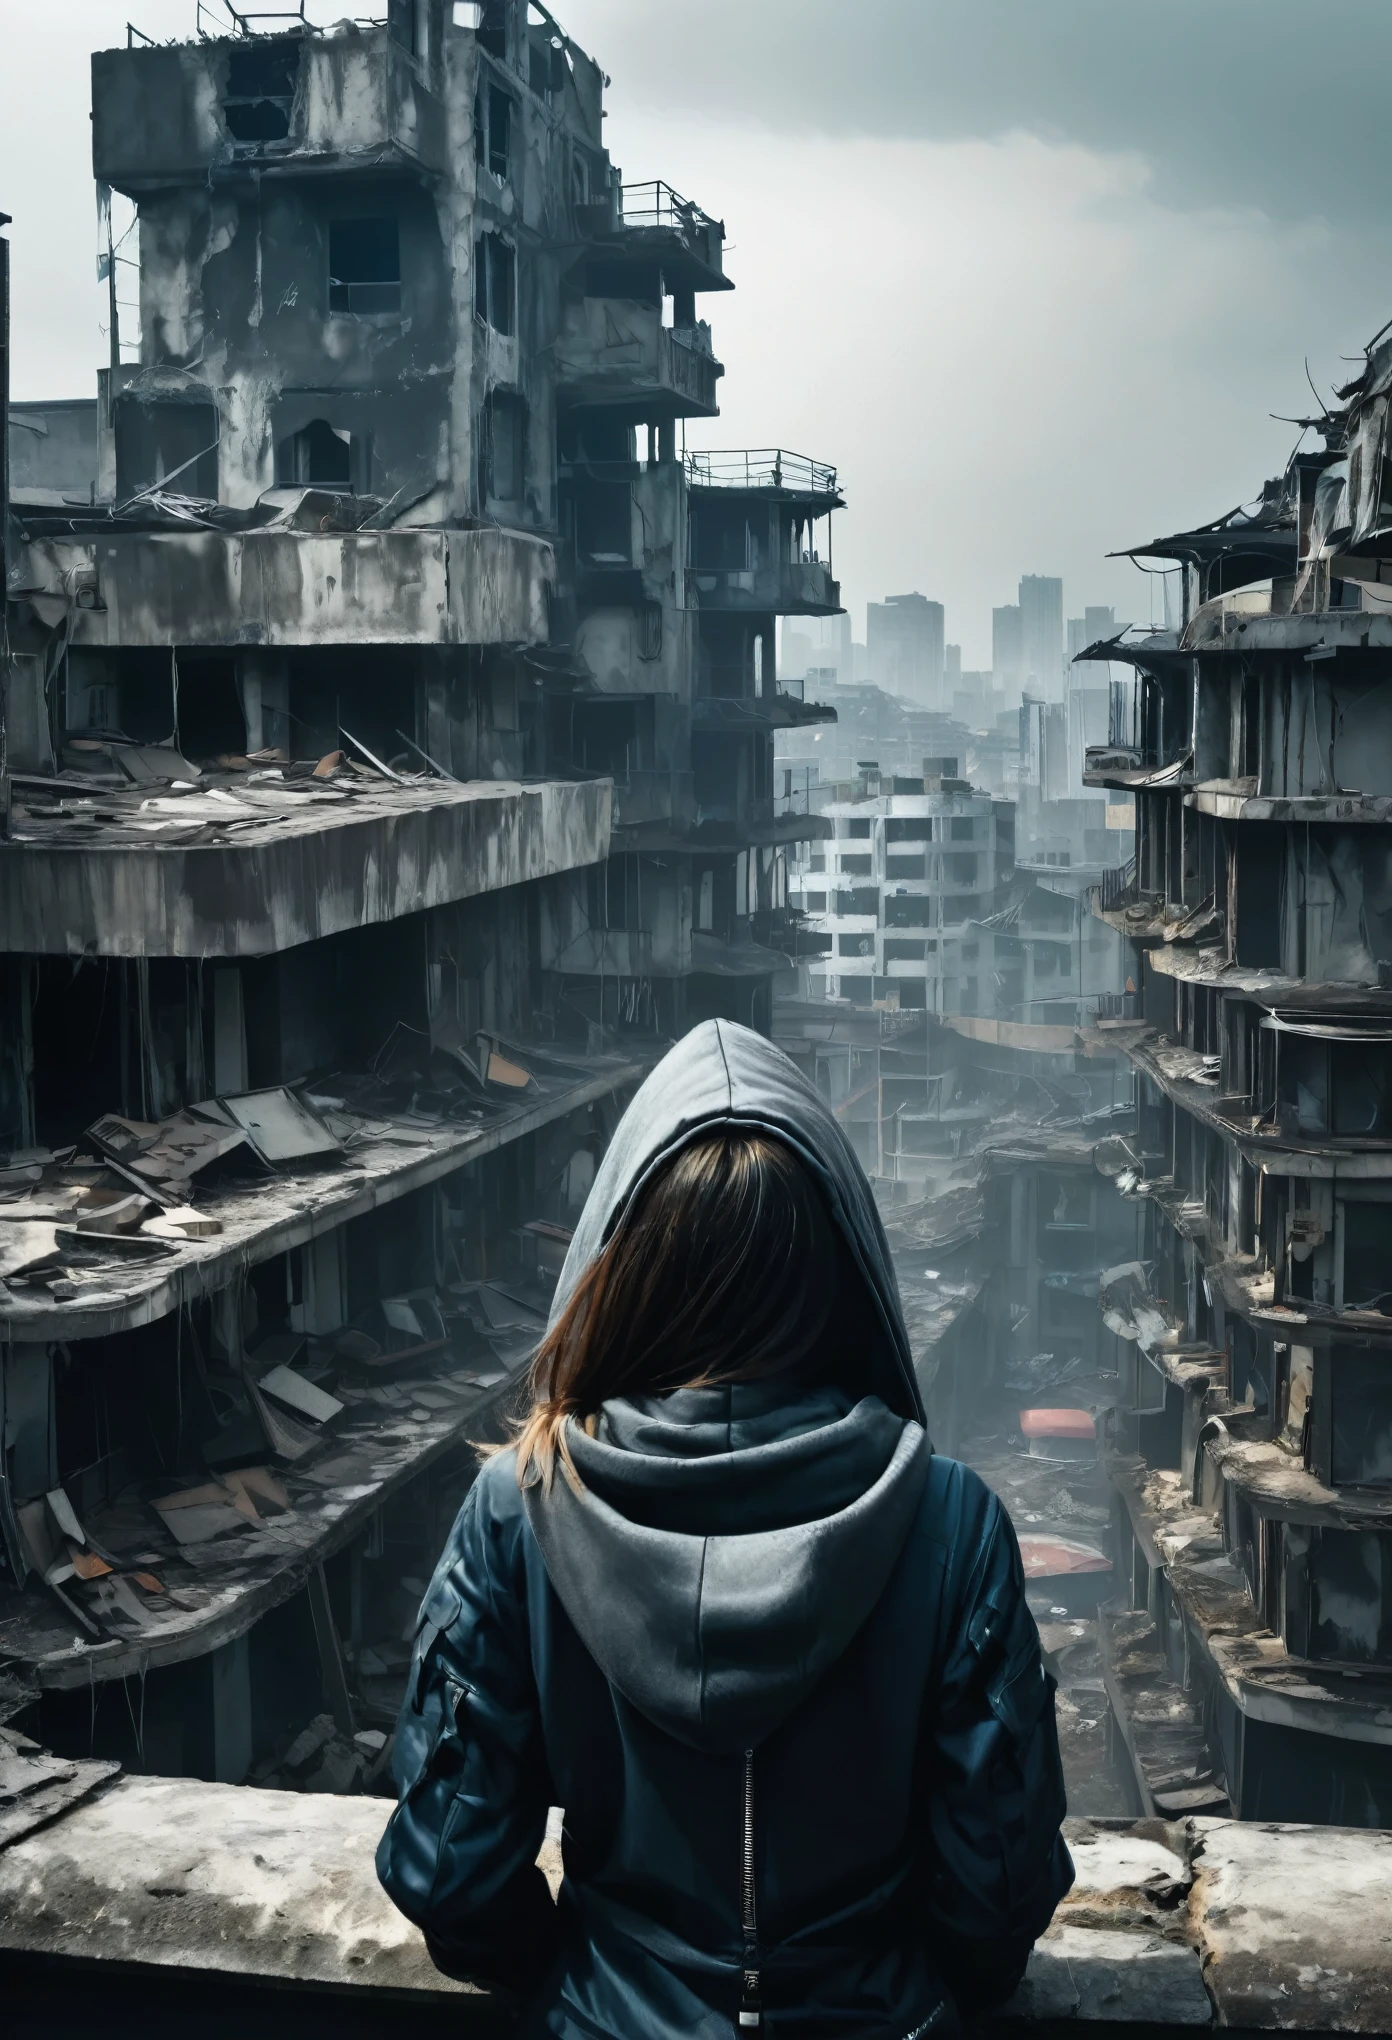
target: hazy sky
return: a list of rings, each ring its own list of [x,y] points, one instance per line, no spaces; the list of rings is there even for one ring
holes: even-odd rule
[[[608,144],[629,180],[663,177],[726,221],[733,292],[705,303],[726,370],[720,420],[688,430],[689,444],[787,446],[838,464],[848,497],[834,549],[858,637],[866,599],[915,588],[944,602],[967,667],[990,664],[990,606],[1012,599],[1021,572],[1062,574],[1067,615],[1099,601],[1147,621],[1152,584],[1106,551],[1225,511],[1282,466],[1295,430],[1267,416],[1310,408],[1304,362],[1323,391],[1392,312],[1392,231],[1385,205],[1392,132],[1383,104],[1392,67],[1392,6],[1380,0],[1074,0],[675,0],[556,0],[555,12],[610,73]],[[98,351],[88,116],[87,52],[124,39],[127,18],[160,38],[192,31],[196,0],[0,0],[0,208],[12,213],[15,396],[88,394]],[[322,20],[352,7],[315,3]]]

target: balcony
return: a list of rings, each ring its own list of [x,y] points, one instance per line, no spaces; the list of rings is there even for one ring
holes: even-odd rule
[[[596,281],[609,281],[607,272],[659,268],[666,288],[683,292],[733,289],[723,270],[724,226],[664,182],[654,181],[615,187],[606,196],[576,207],[576,224],[583,239],[592,246],[592,266],[607,273]]]
[[[694,567],[688,581],[696,604],[700,609],[734,613],[827,616],[841,613],[839,582],[832,576],[829,564],[807,555],[799,559],[775,561],[757,567],[740,569]]]
[[[725,370],[711,350],[709,327],[703,323],[677,328],[663,327],[658,307],[615,298],[591,297],[569,304],[554,350],[560,401],[572,406],[604,409],[632,423],[718,415],[717,384]]]
[[[1153,790],[1189,784],[1185,776],[1192,763],[1192,753],[1188,748],[1179,756],[1159,765],[1143,749],[1109,744],[1085,747],[1083,781],[1084,786],[1132,791]]]
[[[690,602],[701,609],[736,613],[826,616],[841,612],[839,586],[832,573],[829,523],[823,539],[815,534],[819,521],[844,505],[835,468],[780,448],[689,453],[685,462],[692,503],[692,566],[689,576]]]
[[[308,170],[444,173],[450,168],[444,104],[428,87],[414,56],[383,26],[344,34],[259,35],[100,51],[92,56],[93,166],[97,178],[132,196],[173,186],[257,175],[302,175]]]

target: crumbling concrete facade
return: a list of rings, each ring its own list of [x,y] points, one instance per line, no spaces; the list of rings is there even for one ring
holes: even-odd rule
[[[1137,859],[1096,889],[1093,909],[1132,943],[1140,1001],[1127,1046],[1140,1083],[1138,1131],[1113,1173],[1144,1219],[1138,1263],[1114,1270],[1101,1302],[1131,1361],[1114,1443],[1122,1552],[1135,1616],[1117,1651],[1147,1652],[1240,1815],[1385,1826],[1392,1817],[1392,1754],[1387,1719],[1392,1653],[1385,1585],[1392,1548],[1387,1259],[1392,1236],[1392,924],[1388,924],[1392,739],[1383,689],[1392,646],[1385,596],[1382,430],[1392,358],[1384,338],[1282,476],[1266,484],[1258,507],[1140,549],[1181,564],[1186,598],[1179,628],[1093,647],[1095,656],[1131,660],[1137,681],[1090,760],[1090,783],[1136,794]],[[1156,1784],[1133,1737],[1141,1798]]]
[[[833,471],[786,454],[680,456],[678,421],[714,417],[721,369],[696,297],[725,289],[722,226],[665,185],[624,186],[603,145],[602,72],[544,10],[517,0],[395,0],[379,25],[248,18],[225,36],[102,51],[93,60],[93,165],[106,218],[115,192],[137,210],[134,233],[105,255],[139,270],[139,359],[116,325],[94,403],[22,406],[6,519],[8,648],[0,912],[0,1710],[52,1744],[172,1773],[360,1784],[392,1723],[419,1584],[537,1338],[568,1237],[625,1096],[662,1040],[710,1012],[765,1026],[791,934],[786,850],[825,825],[775,814],[773,731],[829,717],[777,683],[774,617],[837,612],[826,519],[842,503]]]

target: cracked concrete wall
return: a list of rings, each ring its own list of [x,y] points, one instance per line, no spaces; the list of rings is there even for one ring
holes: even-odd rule
[[[96,174],[139,201],[143,361],[118,373],[113,398],[118,405],[206,397],[218,408],[220,500],[246,508],[285,470],[285,442],[316,418],[353,438],[353,488],[398,499],[410,522],[457,521],[477,511],[477,417],[494,387],[518,392],[527,402],[527,488],[507,521],[554,527],[554,340],[561,321],[558,244],[568,240],[573,146],[603,158],[598,69],[573,49],[563,53],[564,87],[545,98],[532,91],[525,9],[512,26],[513,63],[498,63],[436,3],[430,6],[430,52],[420,60],[382,30],[342,23],[325,35],[288,43],[295,90],[283,141],[237,142],[228,126],[229,65],[250,46],[230,41],[99,53],[92,64]],[[335,220],[395,218],[400,250],[401,309],[341,312],[329,306],[329,229]],[[517,249],[517,317],[509,334],[475,316],[474,240],[491,231]],[[509,173],[500,178],[474,161],[475,100],[480,84],[505,90],[513,110]]]
[[[61,619],[68,590],[83,578],[100,605],[73,612],[73,644],[90,647],[359,644],[486,645],[544,643],[548,632],[548,591],[554,580],[554,554],[545,540],[523,533],[484,529],[463,531],[409,530],[324,534],[276,531],[123,534],[110,539],[32,541],[26,552],[26,585],[57,602]]]

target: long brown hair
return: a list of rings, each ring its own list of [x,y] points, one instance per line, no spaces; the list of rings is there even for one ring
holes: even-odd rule
[[[533,1359],[530,1378],[532,1406],[516,1437],[519,1484],[534,1470],[549,1485],[558,1455],[574,1479],[565,1433],[567,1419],[587,1420],[609,1398],[759,1379],[792,1370],[814,1375],[836,1366],[842,1324],[859,1287],[862,1306],[868,1302],[845,1245],[806,1166],[786,1143],[757,1132],[726,1127],[691,1140],[654,1174],[587,1269]]]

